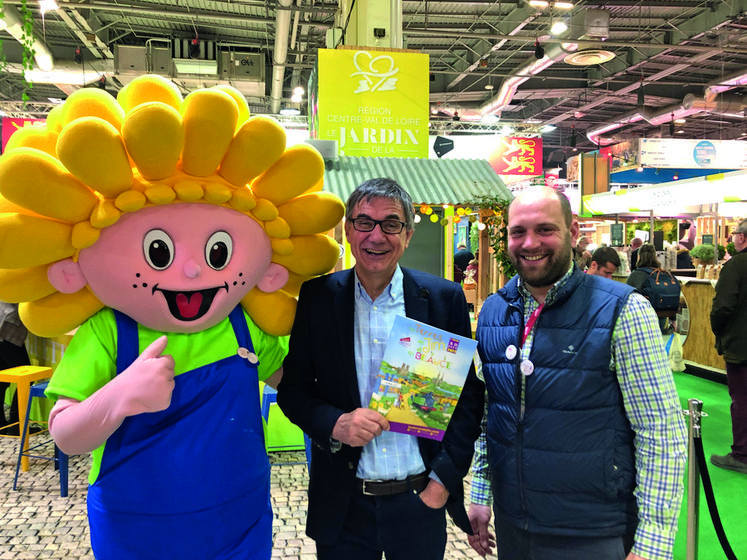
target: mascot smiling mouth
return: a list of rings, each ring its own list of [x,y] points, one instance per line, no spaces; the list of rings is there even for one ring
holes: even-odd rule
[[[194,321],[199,319],[207,313],[216,295],[220,289],[225,289],[228,293],[228,286],[226,283],[224,286],[194,291],[173,291],[160,289],[157,285],[153,287],[153,294],[157,291],[163,294],[171,313],[176,319],[184,321]]]

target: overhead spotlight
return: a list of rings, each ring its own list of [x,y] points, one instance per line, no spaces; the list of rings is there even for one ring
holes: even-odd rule
[[[673,180],[675,180],[675,181],[679,179],[679,177],[677,173],[676,172],[673,176]]]
[[[97,85],[98,88],[103,90],[104,89],[106,88],[106,77],[102,75],[99,79]]]
[[[543,47],[540,45],[539,40],[536,40],[534,54],[536,59],[540,60],[541,59],[545,56],[545,52]]]
[[[76,47],[74,54],[74,60],[76,64],[81,64],[82,62],[82,55],[80,47]]]
[[[644,169],[643,165],[638,164],[637,170],[638,172],[642,172]]]
[[[559,35],[563,33],[569,29],[566,23],[562,21],[556,21],[552,26],[550,31],[551,35]]]

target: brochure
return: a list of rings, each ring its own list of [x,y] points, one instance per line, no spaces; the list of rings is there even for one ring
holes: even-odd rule
[[[394,323],[377,377],[378,382],[368,407],[378,411],[390,421],[390,431],[438,440],[442,439],[457,403],[474,357],[477,344],[475,340],[448,332],[402,316],[397,316]]]

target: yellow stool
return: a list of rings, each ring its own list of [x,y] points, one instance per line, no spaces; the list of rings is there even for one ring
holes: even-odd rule
[[[20,433],[25,425],[27,429],[27,424],[25,420],[29,396],[30,387],[33,382],[51,378],[52,372],[52,368],[44,366],[34,366],[29,365],[0,370],[0,382],[6,382],[15,383],[17,387],[18,408],[19,418],[19,435],[0,435],[0,437],[24,438],[25,443],[23,451],[25,454],[28,450],[28,429],[25,430],[26,434]],[[22,456],[21,467],[24,472],[28,471],[29,467],[29,461],[27,456]]]

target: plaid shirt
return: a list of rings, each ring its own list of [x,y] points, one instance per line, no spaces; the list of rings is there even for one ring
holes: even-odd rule
[[[637,485],[634,492],[639,508],[639,523],[632,552],[649,560],[671,560],[683,491],[683,480],[687,458],[687,432],[667,355],[663,347],[658,319],[648,301],[639,293],[632,293],[619,315],[612,339],[612,368],[616,373],[623,397],[625,410],[635,435],[634,441],[637,475]],[[484,414],[482,434],[475,445],[471,499],[474,504],[491,505],[490,479],[486,440],[487,414]],[[519,290],[525,305],[525,322],[539,304],[519,281]],[[560,286],[567,282],[573,271],[573,267],[547,292],[546,303],[552,303]],[[522,357],[528,357],[531,351],[534,335],[534,329],[529,335],[522,350]]]
[[[358,279],[356,272],[354,335],[355,360],[361,405],[367,408],[376,385],[376,376],[379,370],[394,321],[397,315],[405,316],[405,302],[403,288],[403,273],[398,265],[390,283],[376,300],[372,301]],[[422,473],[425,469],[416,437],[404,434],[385,431],[363,447],[356,476],[363,479],[378,480],[404,479],[411,475]]]

